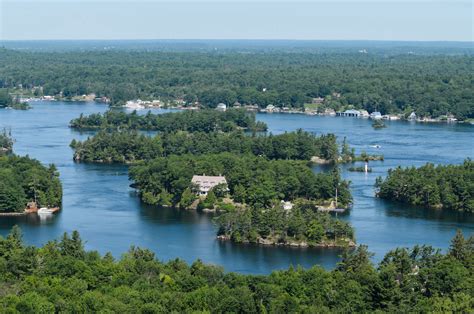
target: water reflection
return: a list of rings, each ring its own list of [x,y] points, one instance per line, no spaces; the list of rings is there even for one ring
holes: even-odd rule
[[[409,218],[416,219],[435,220],[439,221],[440,220],[447,222],[466,223],[474,223],[474,217],[471,213],[463,212],[459,212],[450,210],[432,209],[408,205],[409,204],[402,204],[389,201],[378,200],[376,202],[380,208],[382,208],[387,216]]]
[[[1,217],[0,222],[0,229],[6,228],[10,228],[14,225],[23,226],[21,225],[35,226],[48,225],[53,226],[57,221],[57,217],[61,214],[59,213],[48,215],[40,215],[33,213],[21,216],[13,216]]]

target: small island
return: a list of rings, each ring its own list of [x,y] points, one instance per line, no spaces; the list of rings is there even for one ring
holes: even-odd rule
[[[444,209],[458,211],[474,212],[474,162],[468,158],[462,165],[436,165],[429,163],[419,168],[412,167],[410,168],[403,168],[399,167],[389,170],[388,175],[385,179],[380,177],[376,179],[377,196],[381,198],[396,201],[413,205],[437,209]]]
[[[159,114],[154,114],[149,111],[147,114],[140,115],[135,111],[128,113],[120,111],[110,110],[103,114],[99,113],[86,116],[81,114],[79,118],[73,119],[70,123],[70,127],[79,130],[97,130],[101,129],[124,130],[144,130],[166,132],[186,131],[191,132],[201,131],[204,132],[212,132],[216,131],[227,132],[240,129],[250,131],[260,132],[267,130],[267,125],[260,121],[256,121],[255,114],[248,112],[243,109],[230,109],[225,111],[211,110],[189,110]]]
[[[0,156],[0,216],[4,216],[19,215],[39,211],[51,213],[59,210],[62,200],[62,187],[59,178],[59,174],[54,164],[47,167],[43,166],[40,162],[27,156],[23,157],[12,155],[7,156]]]
[[[348,168],[348,171],[353,172],[372,172],[372,168],[368,167],[358,166],[360,167],[352,167]]]
[[[252,243],[264,245],[268,245],[302,247],[334,247],[355,246],[353,229],[348,223],[332,217],[329,213],[316,211],[314,207],[304,205],[304,202],[300,204],[290,205],[285,201],[271,208],[265,210],[253,208],[244,210],[240,209],[230,210],[218,216],[215,220],[218,227],[218,239],[223,240],[229,240],[236,243]]]
[[[342,180],[337,167],[332,173],[314,173],[306,162],[294,160],[269,160],[263,157],[246,155],[240,156],[228,153],[210,155],[188,155],[163,157],[134,165],[130,170],[130,177],[133,181],[132,187],[137,189],[143,202],[153,205],[164,206],[174,206],[186,209],[199,209],[205,211],[217,212],[218,239],[265,244],[301,246],[341,246],[354,245],[352,228],[346,224],[332,218],[326,211],[335,211],[349,207],[352,199],[349,189],[349,183]],[[257,221],[271,227],[271,221],[277,225],[267,232],[254,225]],[[257,220],[243,221],[245,217],[252,217]]]
[[[196,187],[192,185],[192,175],[222,176],[226,178],[229,195],[233,201],[255,207],[267,208],[273,206],[275,200],[293,200],[301,198],[318,202],[322,205],[328,200],[335,198],[336,187],[338,191],[338,205],[342,207],[348,207],[352,199],[349,190],[349,183],[341,179],[337,168],[331,173],[314,173],[307,162],[294,160],[269,160],[263,157],[246,155],[240,156],[229,153],[198,155],[188,155],[163,157],[144,162],[140,162],[130,168],[129,174],[133,182],[132,186],[138,190],[143,201],[148,204],[174,206],[189,207],[196,197]]]
[[[180,131],[171,133],[165,132],[160,133],[153,137],[147,136],[135,131],[107,131],[103,130],[84,141],[72,141],[71,146],[74,150],[74,161],[105,163],[132,163],[142,160],[146,160],[173,155],[193,154],[194,155],[213,154],[228,152],[239,155],[251,155],[264,157],[270,159],[285,159],[310,161],[317,157],[322,160],[336,162],[339,158],[338,149],[336,138],[332,133],[318,136],[302,130],[275,135],[271,134],[248,134],[241,130],[229,132],[206,132],[200,131],[194,132]]]
[[[372,127],[375,129],[380,129],[385,128],[387,127],[385,123],[380,119],[375,119],[372,124]]]

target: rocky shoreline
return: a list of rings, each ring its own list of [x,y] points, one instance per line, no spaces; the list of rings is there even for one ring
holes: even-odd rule
[[[278,242],[278,240],[272,239],[267,239],[259,237],[256,242],[252,242],[246,241],[241,244],[256,244],[266,246],[283,246],[299,248],[334,248],[355,247],[356,243],[352,240],[348,239],[344,239],[345,244],[338,244],[333,241],[320,243],[309,243],[305,241],[292,241]],[[221,241],[230,241],[234,242],[229,236],[225,235],[220,235],[215,238]]]

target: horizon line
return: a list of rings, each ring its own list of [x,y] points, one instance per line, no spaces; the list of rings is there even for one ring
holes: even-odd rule
[[[333,39],[304,39],[298,38],[294,39],[282,38],[120,38],[122,39],[114,38],[67,38],[69,39],[63,38],[43,38],[39,39],[0,39],[0,42],[5,41],[5,42],[10,41],[50,41],[296,41],[301,42],[308,41],[323,41],[338,42],[342,41],[365,42],[407,42],[414,43],[418,42],[429,43],[443,42],[454,43],[470,43],[474,44],[474,39],[468,40],[451,40],[447,39],[431,40],[427,40],[419,39],[421,40],[405,39]]]

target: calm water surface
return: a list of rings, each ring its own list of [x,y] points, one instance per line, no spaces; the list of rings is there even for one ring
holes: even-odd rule
[[[234,245],[215,240],[215,230],[210,215],[186,211],[156,208],[142,205],[129,184],[126,165],[112,165],[77,164],[72,161],[72,151],[68,145],[72,139],[85,139],[93,133],[79,133],[68,128],[69,121],[83,113],[103,112],[107,109],[104,105],[93,103],[36,102],[32,104],[34,109],[26,111],[0,110],[0,127],[10,128],[16,141],[14,147],[16,154],[33,156],[43,162],[56,164],[61,174],[64,192],[62,212],[50,219],[41,220],[37,217],[0,218],[0,234],[5,235],[14,224],[21,225],[28,244],[39,245],[60,237],[63,232],[78,230],[86,241],[86,247],[104,253],[109,251],[118,257],[132,245],[150,248],[157,253],[158,258],[166,261],[178,257],[190,262],[198,258],[206,262],[221,265],[227,270],[248,273],[264,273],[298,264],[307,267],[318,263],[328,268],[334,267],[340,253],[337,249],[307,249],[277,248],[246,245]],[[462,229],[467,234],[474,233],[474,215],[410,208],[404,205],[390,203],[374,198],[373,184],[377,176],[384,175],[388,169],[398,166],[419,166],[427,162],[446,164],[451,163],[460,163],[467,157],[474,158],[474,127],[465,125],[425,124],[413,124],[406,122],[388,122],[388,128],[374,131],[369,120],[350,118],[316,117],[300,115],[278,114],[259,114],[258,119],[267,122],[272,133],[280,133],[301,128],[318,134],[330,132],[334,133],[341,139],[346,136],[350,144],[358,152],[384,154],[385,162],[371,162],[372,173],[366,174],[343,171],[344,177],[352,182],[354,206],[350,213],[339,218],[347,220],[355,227],[357,242],[369,245],[370,250],[376,254],[374,260],[379,260],[390,249],[399,246],[412,246],[416,244],[429,244],[444,250],[457,229]],[[381,145],[379,149],[370,146]]]

